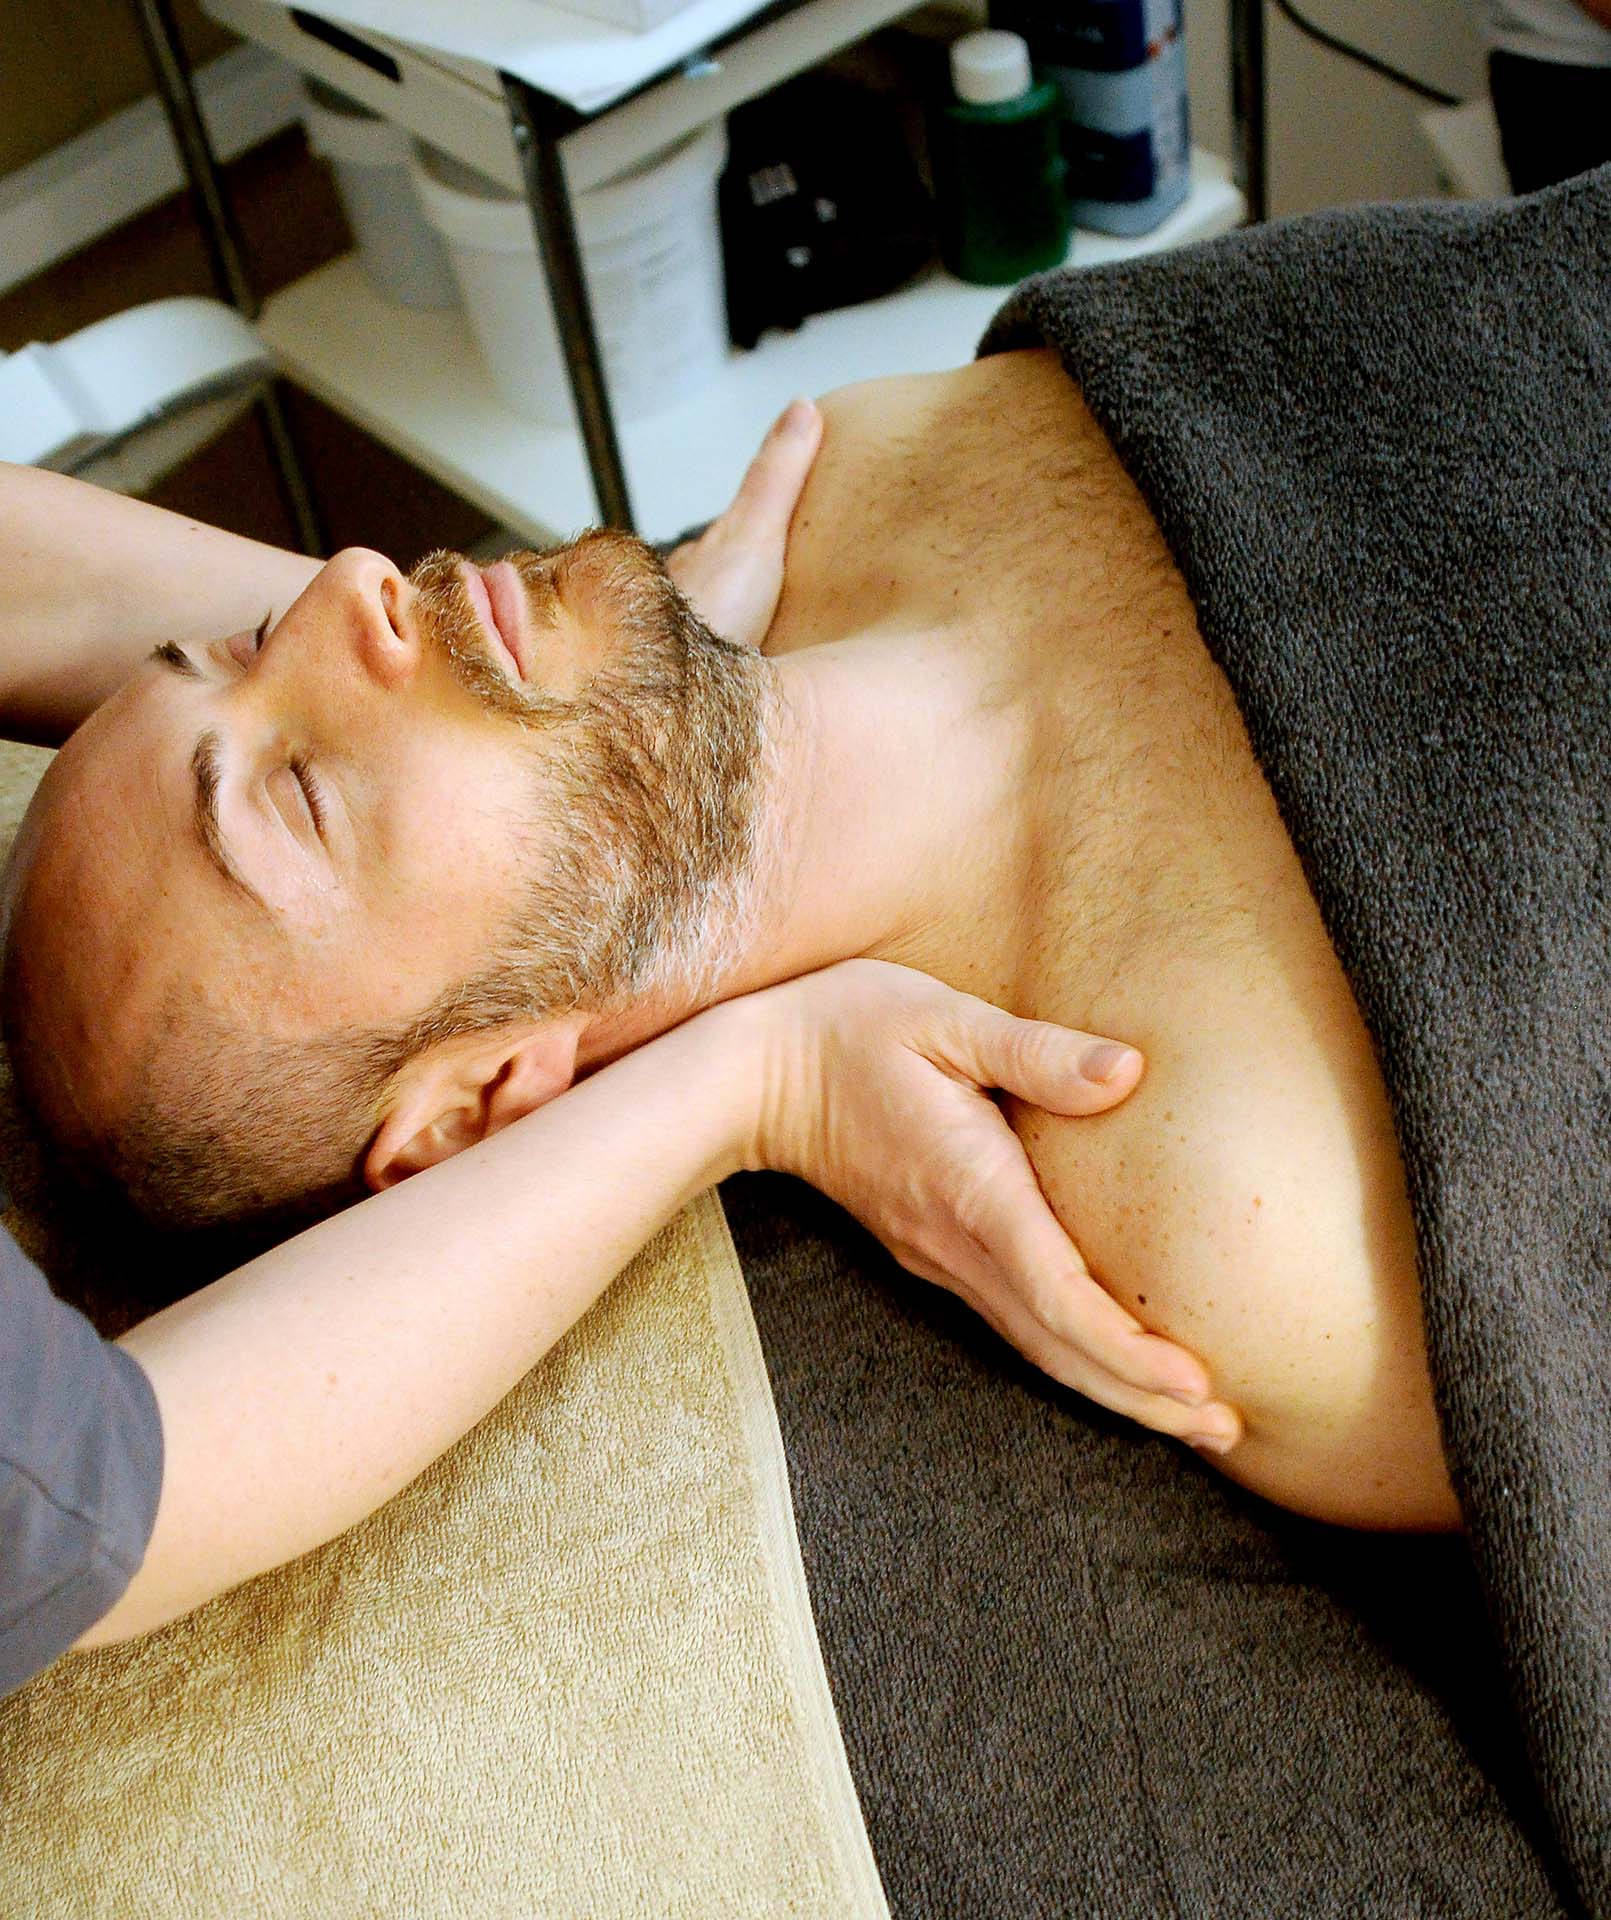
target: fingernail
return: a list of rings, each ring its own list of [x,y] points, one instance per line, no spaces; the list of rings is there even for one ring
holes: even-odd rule
[[[780,421],[781,430],[803,435],[809,431],[813,422],[815,409],[809,400],[797,397],[786,410]]]
[[[1221,1434],[1184,1435],[1188,1444],[1198,1450],[1222,1456],[1230,1452],[1235,1443],[1232,1437]]]
[[[1081,1071],[1084,1078],[1098,1084],[1109,1082],[1133,1054],[1135,1050],[1122,1044],[1104,1041],[1089,1047],[1081,1058]]]

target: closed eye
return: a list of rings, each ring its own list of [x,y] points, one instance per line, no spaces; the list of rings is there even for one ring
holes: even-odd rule
[[[323,841],[326,833],[327,815],[323,794],[310,762],[305,756],[298,754],[291,759],[291,770],[298,782],[317,832]]]

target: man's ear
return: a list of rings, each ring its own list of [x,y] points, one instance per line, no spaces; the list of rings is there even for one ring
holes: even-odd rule
[[[405,1065],[389,1090],[385,1112],[364,1160],[364,1177],[371,1190],[380,1191],[481,1141],[568,1089],[575,1077],[577,1048],[586,1021],[580,1015],[536,1025],[508,1026],[444,1042]]]

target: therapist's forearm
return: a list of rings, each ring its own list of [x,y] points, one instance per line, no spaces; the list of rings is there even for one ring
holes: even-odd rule
[[[0,463],[0,734],[55,745],[122,682],[162,640],[197,645],[255,627],[267,612],[282,613],[317,571],[320,564],[58,474]]]
[[[139,1325],[120,1342],[147,1369],[162,1413],[166,1459],[158,1513],[145,1561],[117,1607],[78,1643],[88,1647],[140,1634],[333,1537],[386,1502],[490,1410],[596,1299],[614,1275],[684,1202],[740,1164],[757,1071],[742,1049],[745,1020],[705,1015],[607,1067],[567,1094],[471,1150],[320,1225]]]

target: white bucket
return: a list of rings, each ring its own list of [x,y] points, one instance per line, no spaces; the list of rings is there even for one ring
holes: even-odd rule
[[[442,308],[458,305],[458,291],[443,242],[423,215],[409,172],[409,134],[339,93],[312,80],[306,80],[301,112],[311,147],[330,161],[361,265],[380,293],[411,307]]]
[[[723,362],[728,344],[715,187],[726,153],[724,127],[718,122],[574,200],[575,220],[613,409],[619,418],[642,417],[685,396],[710,378]],[[427,217],[445,240],[474,333],[496,388],[511,409],[550,426],[574,424],[569,387],[527,203],[433,149],[415,148],[412,176]]]

